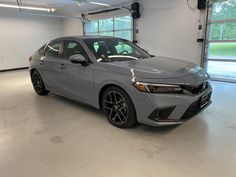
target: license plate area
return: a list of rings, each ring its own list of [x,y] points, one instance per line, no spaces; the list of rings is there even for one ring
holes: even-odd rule
[[[211,96],[211,93],[207,94],[206,94],[201,97],[200,102],[200,108],[202,108],[209,104]]]

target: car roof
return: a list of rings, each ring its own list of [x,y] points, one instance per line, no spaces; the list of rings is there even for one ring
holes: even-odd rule
[[[76,36],[66,36],[55,39],[53,40],[75,40],[82,39],[80,40],[87,39],[103,39],[105,38],[110,39],[108,38],[112,39],[115,39],[116,37],[107,36],[103,36],[91,35],[80,35]]]

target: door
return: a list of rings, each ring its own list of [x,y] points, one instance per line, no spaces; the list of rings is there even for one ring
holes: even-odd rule
[[[208,9],[209,13],[208,26],[208,38],[206,48],[207,55],[206,56],[206,68],[208,72],[211,76],[213,80],[225,81],[236,82],[236,0],[232,0],[222,1],[211,0]]]
[[[62,41],[51,41],[47,46],[45,50],[45,54],[40,60],[40,65],[41,71],[40,73],[44,81],[44,83],[52,89],[58,90],[59,89],[58,78],[58,62],[60,59],[61,52],[62,46]]]
[[[79,54],[83,56],[89,62],[89,58],[85,50],[79,42],[75,41],[65,41],[64,44],[62,58],[59,62],[58,65],[59,80],[60,88],[61,92],[66,96],[76,100],[79,100],[85,103],[89,104],[93,104],[93,66],[92,64],[85,66],[84,66],[80,64],[75,64],[70,61],[69,58],[74,55]]]

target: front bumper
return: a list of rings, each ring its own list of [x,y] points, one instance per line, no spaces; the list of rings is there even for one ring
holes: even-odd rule
[[[137,117],[138,122],[141,123],[153,126],[160,126],[175,125],[182,124],[189,120],[206,108],[211,104],[211,97],[212,89],[209,84],[209,88],[203,92],[197,95],[173,94],[155,94],[143,93],[134,88],[132,91],[132,99],[134,103],[136,109]],[[200,105],[201,99],[206,95],[208,95],[208,101],[201,107]]]

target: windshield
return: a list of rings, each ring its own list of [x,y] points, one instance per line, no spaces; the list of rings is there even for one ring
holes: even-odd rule
[[[95,56],[96,57],[98,62],[106,62],[123,61],[138,60],[152,57],[149,54],[139,47],[130,42],[129,41],[117,38],[96,38],[94,39],[84,39],[84,41],[90,50]]]

